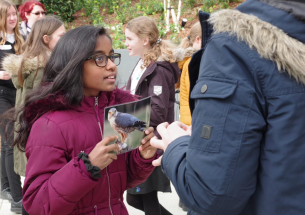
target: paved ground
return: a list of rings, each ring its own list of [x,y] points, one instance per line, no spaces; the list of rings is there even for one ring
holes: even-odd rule
[[[183,211],[182,210],[178,205],[179,199],[173,186],[172,188],[172,193],[160,193],[159,191],[159,200],[162,205],[169,211],[174,215],[185,215],[188,213]],[[3,215],[15,215],[15,213],[11,212],[10,209],[10,203],[6,200],[4,200],[0,199],[0,214]],[[144,213],[132,207],[130,207],[125,201],[125,204],[127,208],[130,215],[144,215]],[[127,193],[125,193],[124,198],[126,194]]]

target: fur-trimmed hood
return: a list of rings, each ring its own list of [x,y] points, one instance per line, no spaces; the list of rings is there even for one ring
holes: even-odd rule
[[[194,53],[198,51],[198,49],[191,47],[189,47],[185,49],[185,55],[183,56],[187,57],[191,57]]]
[[[176,48],[172,50],[174,57],[176,60],[176,62],[183,60],[185,56],[185,50],[183,48],[177,47],[179,48]],[[166,61],[160,56],[157,61]]]
[[[178,63],[179,68],[182,70],[185,63],[188,62],[189,64],[190,59],[188,59],[192,57],[194,53],[198,51],[199,50],[192,47],[189,47],[185,49],[185,55],[184,59],[180,60]],[[176,88],[178,88],[178,87],[180,84],[180,82],[177,86],[176,84]]]
[[[23,55],[18,55],[12,54],[5,57],[2,62],[3,69],[9,73],[11,77],[17,76],[18,74],[19,67],[20,67]],[[38,58],[36,57],[29,59],[29,58],[24,61],[22,68],[22,74],[26,76],[33,72],[37,73],[36,72],[37,70]],[[45,66],[45,64],[41,59],[39,63],[38,69],[46,67]]]
[[[222,10],[212,14],[209,21],[213,26],[214,34],[225,32],[235,36],[240,40],[246,42],[250,48],[255,49],[261,57],[275,62],[279,71],[285,71],[299,82],[305,83],[305,44],[289,36],[281,29],[252,15],[244,14],[237,10]]]

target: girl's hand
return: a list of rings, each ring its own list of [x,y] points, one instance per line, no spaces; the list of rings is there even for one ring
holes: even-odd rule
[[[0,79],[5,80],[9,80],[11,78],[9,74],[5,71],[0,71]]]
[[[141,142],[142,144],[139,148],[140,154],[143,159],[148,159],[152,158],[155,154],[157,149],[150,145],[150,140],[153,136],[154,138],[154,132],[153,134],[154,129],[153,127],[149,127],[145,132],[146,136],[143,138]]]
[[[105,137],[102,141],[98,143],[88,156],[89,159],[92,165],[95,166],[99,167],[102,170],[115,160],[117,159],[117,155],[113,153],[109,153],[109,152],[114,151],[118,151],[120,150],[118,144],[112,144],[107,146],[108,143],[114,140],[116,140],[119,138],[116,136],[108,136],[110,137]]]

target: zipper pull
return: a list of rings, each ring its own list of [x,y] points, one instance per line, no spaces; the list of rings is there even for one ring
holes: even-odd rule
[[[97,215],[97,206],[95,205],[94,207],[95,211],[95,215]]]
[[[95,106],[98,106],[98,97],[95,97]]]

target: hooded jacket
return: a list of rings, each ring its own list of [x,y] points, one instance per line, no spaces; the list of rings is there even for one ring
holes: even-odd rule
[[[26,59],[23,64],[22,71],[21,70],[24,81],[23,82],[23,86],[20,86],[18,80],[18,73],[21,63],[23,55],[9,55],[3,59],[3,66],[4,70],[10,74],[12,81],[16,89],[17,89],[16,94],[16,100],[15,107],[18,111],[18,109],[23,106],[26,96],[33,88],[39,84],[42,78],[45,64],[40,62],[38,66],[38,61],[37,57],[30,59]],[[25,176],[25,170],[27,161],[24,152],[19,151],[16,146],[14,149],[14,171],[21,176]],[[19,129],[18,128],[18,122],[15,123],[15,130]]]
[[[186,49],[185,58],[181,61],[177,62],[179,67],[182,71],[180,79],[180,121],[185,124],[187,125],[191,125],[192,119],[189,104],[190,85],[189,76],[189,71],[188,67],[192,56],[197,50],[192,47],[190,47]]]
[[[123,194],[125,190],[142,182],[149,176],[154,169],[151,163],[156,157],[148,160],[142,159],[138,149],[117,156],[117,160],[114,160],[111,164],[101,171],[101,178],[92,178],[91,174],[87,172],[83,161],[78,159],[78,154],[82,151],[89,154],[98,142],[102,141],[102,133],[104,117],[104,107],[135,100],[133,96],[122,90],[117,89],[111,92],[101,92],[99,96],[95,97],[84,97],[79,107],[70,109],[62,108],[64,100],[59,97],[54,99],[50,96],[43,100],[38,101],[27,109],[27,118],[31,123],[31,119],[35,119],[37,112],[43,112],[46,106],[56,111],[49,111],[36,120],[32,126],[26,147],[26,154],[28,161],[26,171],[26,176],[23,191],[23,204],[27,212],[32,215],[53,214],[59,215],[74,214],[78,214],[95,215],[99,214],[110,215],[127,215],[128,213],[123,201]],[[101,128],[98,126],[101,121]]]
[[[174,115],[175,93],[175,83],[177,83],[181,72],[179,68],[177,63],[171,63],[162,59],[158,59],[158,61],[151,63],[147,68],[141,77],[139,81],[135,90],[135,94],[143,98],[151,96],[151,105],[150,126],[155,127],[163,122],[168,122],[170,123],[174,121]],[[174,52],[176,59],[181,60],[184,58],[184,53],[183,49],[176,49]],[[127,90],[130,90],[131,84],[131,79],[133,71],[127,83]]]
[[[305,155],[305,117],[304,113],[305,105],[305,24],[298,11],[303,8],[303,18],[305,5],[304,1],[267,1],[248,0],[234,10],[222,10],[212,14],[209,22],[213,25],[214,33],[205,48],[196,54],[202,54],[198,79],[191,93],[191,98],[195,100],[195,107],[192,117],[192,136],[186,136],[178,138],[169,145],[163,156],[162,163],[162,168],[173,183],[183,203],[195,213],[214,215],[285,215],[289,214],[300,215],[305,214]],[[193,65],[191,61],[190,70]]]

